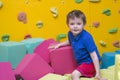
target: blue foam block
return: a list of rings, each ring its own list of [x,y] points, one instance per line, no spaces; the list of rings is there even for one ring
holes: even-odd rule
[[[101,69],[105,69],[109,67],[110,66],[111,66],[115,64],[115,56],[116,54],[120,54],[120,53],[112,52],[104,52],[102,55],[101,67],[100,65]]]
[[[15,69],[18,64],[22,59],[26,53],[27,50],[24,44],[18,42],[14,42],[10,41],[12,42],[1,42],[0,45],[0,62],[10,62],[12,65],[13,70],[14,69],[14,67]]]
[[[24,43],[27,49],[27,53],[29,54],[33,53],[33,52],[36,47],[37,46],[42,42],[45,40],[41,38],[27,38],[29,39],[22,40],[21,43]]]

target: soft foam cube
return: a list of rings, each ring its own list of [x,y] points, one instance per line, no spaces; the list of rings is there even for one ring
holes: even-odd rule
[[[26,54],[26,55],[19,64],[16,68],[15,70],[15,74],[20,74],[24,79],[25,80],[37,80],[42,77],[48,73],[53,73],[54,72],[52,68],[37,54],[33,54],[35,53],[31,54]]]
[[[115,58],[115,80],[120,80],[120,55],[116,55]]]
[[[109,80],[114,80],[114,76],[115,78],[114,73],[114,68],[109,68],[107,69],[101,69],[100,72],[102,78],[105,78]]]
[[[110,52],[104,52],[102,55],[101,67],[102,69],[107,68],[110,66],[114,65],[115,63],[115,55],[120,53]]]
[[[73,52],[71,46],[65,46],[67,47],[63,47],[53,50],[51,50],[50,53],[51,65],[55,72],[55,73],[60,74],[68,74],[72,72],[76,67],[76,65],[77,67],[76,62],[74,58]]]
[[[14,73],[13,73],[11,64],[8,62],[0,62],[0,80],[15,80]]]
[[[50,73],[39,79],[40,80],[69,80],[68,77],[59,75],[57,74],[52,74]]]
[[[26,48],[24,44],[18,42],[14,42],[10,41],[12,42],[1,42],[0,45],[0,62],[6,62],[4,61],[9,62],[11,62],[12,66],[12,68],[16,68],[16,67],[18,64],[22,59],[26,53]]]
[[[45,40],[41,38],[29,38],[24,40],[23,40],[20,42],[24,43],[27,49],[27,53],[29,54],[33,53],[34,49],[42,42]]]
[[[38,54],[40,56],[48,63],[50,63],[50,58],[48,46],[49,48],[50,44],[57,42],[56,41],[52,39],[48,39],[44,41],[35,48],[34,53]]]
[[[80,80],[96,80],[98,79],[92,78],[87,78],[83,77],[85,78],[80,78]]]
[[[71,74],[64,74],[64,76],[68,77],[69,80],[72,80],[72,78]]]

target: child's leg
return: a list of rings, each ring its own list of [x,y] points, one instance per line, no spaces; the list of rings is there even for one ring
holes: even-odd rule
[[[77,69],[72,72],[72,80],[80,80],[81,75],[82,76],[87,77],[93,77],[95,75],[95,71],[94,64],[92,63],[84,63],[80,64],[77,68]]]
[[[80,76],[82,76],[82,75],[78,70],[74,70],[72,73],[72,80],[80,80]]]

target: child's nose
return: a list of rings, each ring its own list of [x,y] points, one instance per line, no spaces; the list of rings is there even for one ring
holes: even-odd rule
[[[74,25],[75,29],[77,26],[78,25]]]

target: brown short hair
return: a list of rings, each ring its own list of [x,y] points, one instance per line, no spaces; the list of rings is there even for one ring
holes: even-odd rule
[[[82,11],[78,10],[73,10],[67,14],[67,19],[66,17],[67,20],[66,21],[68,25],[69,19],[74,19],[75,17],[80,18],[84,21],[83,22],[84,26],[86,23],[86,17]]]

